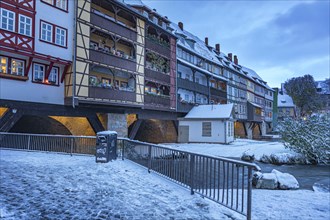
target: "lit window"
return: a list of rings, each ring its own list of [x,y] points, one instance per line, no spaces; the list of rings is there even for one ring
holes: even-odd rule
[[[8,71],[8,58],[6,57],[0,57],[0,62],[1,60],[0,65],[0,73],[6,74]]]
[[[13,59],[12,58],[11,65],[11,74],[20,76],[24,76],[24,61]]]
[[[48,78],[48,82],[55,84],[57,84],[58,80],[58,75],[59,71],[58,67],[53,67],[51,70],[51,71]]]
[[[14,25],[15,23],[15,13],[11,11],[1,8],[1,17],[0,15],[1,23],[1,29],[4,29],[10,31],[14,31],[15,27]]]
[[[40,64],[36,64],[35,62],[34,66],[34,70],[33,75],[34,77],[34,81],[43,81],[45,73],[45,66]]]
[[[55,44],[62,46],[66,46],[66,30],[58,27],[56,27],[56,37]]]
[[[52,42],[52,25],[42,22],[41,25],[41,39],[48,42]]]
[[[31,36],[32,23],[32,19],[28,17],[23,15],[19,15],[19,33],[24,35]]]

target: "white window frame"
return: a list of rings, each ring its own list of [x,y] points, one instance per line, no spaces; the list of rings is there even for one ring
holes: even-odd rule
[[[5,74],[9,73],[8,72],[8,57],[2,56],[0,56],[0,73]],[[3,58],[4,59],[6,60],[5,64],[2,63]],[[5,71],[3,72],[2,73],[3,67],[5,67]]]
[[[56,84],[58,84],[59,68],[57,67],[53,67],[50,72],[48,79],[48,82]]]
[[[24,67],[25,69],[24,61],[22,60],[12,58],[11,61],[11,70],[10,74],[20,76],[24,76]],[[14,70],[14,62],[22,64],[21,66],[16,65],[16,69],[17,69],[15,73]]]
[[[47,42],[53,43],[53,25],[50,24],[45,22],[41,21],[41,30],[40,35],[41,33],[40,39]],[[50,40],[47,39],[50,32]],[[50,27],[50,31],[46,29],[49,27]],[[44,28],[43,24],[47,26]]]
[[[31,36],[32,32],[32,19],[30,17],[23,15],[20,14],[19,17],[19,28],[18,32],[21,34],[28,36]],[[30,23],[28,24],[27,25],[27,21],[28,19]],[[23,23],[22,18],[26,19],[25,20]],[[23,32],[20,31],[23,29]]]
[[[67,11],[67,7],[68,3],[67,5],[67,0],[55,0],[55,7],[59,8],[63,10]]]
[[[44,80],[46,68],[46,66],[42,64],[36,63],[34,63],[33,66],[33,81],[35,81],[39,82],[39,81],[43,82]],[[39,67],[43,67],[43,71],[39,70]],[[38,69],[36,68],[38,65]],[[38,77],[35,76],[37,75]],[[43,77],[40,77],[41,76]]]
[[[58,45],[65,47],[66,47],[66,42],[67,30],[63,28],[57,27],[55,27],[55,44]],[[57,32],[60,31],[60,33]]]
[[[9,10],[2,8],[1,7],[0,16],[0,28],[6,30],[14,32],[15,30],[15,12],[13,12]],[[12,28],[9,28],[9,21],[12,21]],[[5,26],[3,26],[3,21],[3,20],[6,19],[7,19],[7,21],[5,24],[4,22]],[[4,11],[8,13],[7,16],[5,16],[3,15]],[[9,14],[12,14],[13,16],[13,18],[11,18],[10,19]]]

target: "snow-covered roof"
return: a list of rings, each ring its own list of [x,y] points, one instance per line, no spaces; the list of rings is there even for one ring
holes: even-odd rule
[[[200,39],[196,36],[189,32],[185,30],[181,30],[179,26],[176,24],[172,22],[169,26],[173,29],[173,33],[178,36],[180,40],[177,41],[178,46],[182,46],[183,47],[189,51],[206,59],[211,62],[221,65],[221,64],[215,55],[209,49],[205,44],[205,42]],[[187,40],[191,40],[195,42],[193,47],[189,44],[188,44]]]
[[[288,95],[284,93],[284,94],[279,93],[278,96],[278,107],[295,107],[295,106],[291,97]]]
[[[323,81],[318,81],[314,82],[316,83],[317,92],[320,94],[325,94],[330,95],[330,79],[327,79]]]
[[[184,118],[185,119],[228,119],[232,117],[233,107],[234,105],[231,103],[232,104],[214,105],[201,105],[193,107],[189,112]]]
[[[177,60],[181,62],[181,63],[191,67],[197,70],[198,71],[214,77],[215,78],[220,79],[224,81],[229,81],[226,78],[219,75],[217,75],[213,73],[209,72],[209,71],[199,67],[191,63],[180,58],[177,58]]]
[[[263,107],[257,104],[249,101],[247,102],[254,106],[258,108],[262,108]]]

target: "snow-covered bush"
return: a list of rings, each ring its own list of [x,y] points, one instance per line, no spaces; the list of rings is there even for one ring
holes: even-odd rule
[[[259,161],[264,163],[268,163],[277,165],[288,164],[305,164],[308,162],[302,154],[288,153],[277,153],[275,154],[265,155],[265,154],[260,157]]]
[[[297,119],[288,118],[283,121],[279,125],[278,129],[281,135],[284,142],[285,147],[290,149],[305,156],[308,161],[313,164],[320,164],[318,163],[329,164],[330,162],[330,115],[316,115]]]

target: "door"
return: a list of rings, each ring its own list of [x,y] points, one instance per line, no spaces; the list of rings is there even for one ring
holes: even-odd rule
[[[178,134],[179,132],[178,138],[178,142],[181,143],[188,143],[189,141],[189,126],[179,126]]]

